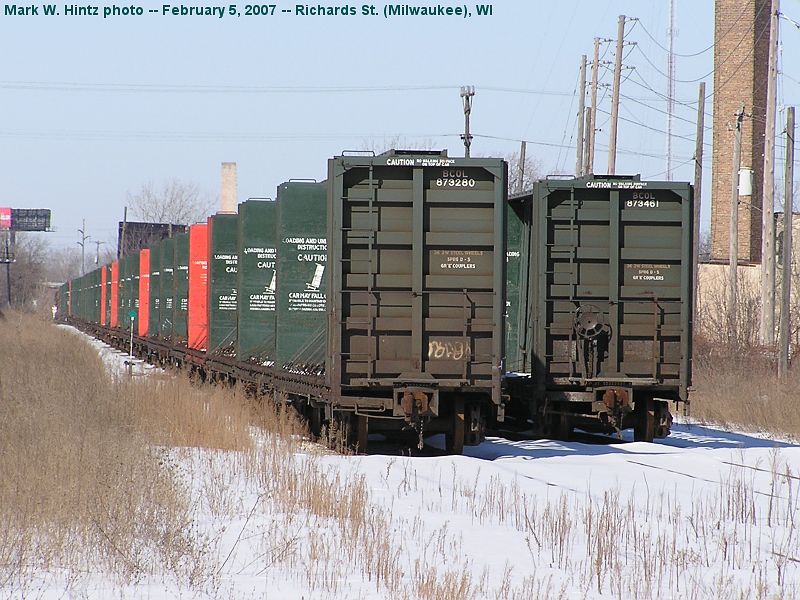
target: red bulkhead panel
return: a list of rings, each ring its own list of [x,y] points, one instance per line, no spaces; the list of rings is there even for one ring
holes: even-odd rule
[[[111,304],[110,327],[117,327],[119,323],[118,317],[119,291],[119,261],[114,261],[111,266]]]
[[[102,326],[107,326],[107,292],[108,274],[106,266],[101,266],[101,278],[100,301],[100,320]]]
[[[208,259],[209,247],[208,243],[210,224],[195,224],[190,226],[189,233],[188,297],[187,327],[188,331],[188,346],[195,349],[206,350],[208,338]]]
[[[141,249],[139,257],[139,296],[138,335],[143,336],[148,336],[150,297],[150,249]]]

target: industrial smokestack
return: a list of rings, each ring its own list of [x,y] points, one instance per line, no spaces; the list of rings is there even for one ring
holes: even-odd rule
[[[235,162],[223,162],[221,165],[221,182],[220,205],[220,213],[235,214],[237,211],[237,166]]]

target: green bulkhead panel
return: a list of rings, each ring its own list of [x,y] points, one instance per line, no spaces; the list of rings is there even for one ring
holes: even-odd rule
[[[169,238],[162,240],[160,246],[160,307],[159,311],[160,315],[160,334],[162,338],[171,339],[173,335],[174,313],[174,268],[175,238]]]
[[[120,286],[119,299],[120,303],[119,312],[119,326],[123,329],[129,329],[130,325],[129,311],[130,309],[131,283],[130,262],[128,257],[123,257],[120,261]]]
[[[276,366],[296,372],[309,373],[320,373],[324,371],[327,330],[326,280],[327,260],[327,182],[287,182],[278,187],[278,269],[277,294]]]
[[[189,237],[187,232],[176,236],[175,241],[174,287],[175,293],[173,302],[174,318],[174,323],[173,336],[176,341],[186,341],[187,337],[188,288]]]
[[[150,336],[158,336],[160,333],[160,327],[161,323],[160,316],[161,295],[160,290],[161,280],[160,276],[161,264],[161,247],[160,243],[156,243],[150,246],[150,303],[148,332]]]
[[[691,380],[692,291],[693,287],[692,252],[693,190],[687,182],[643,181],[637,176],[620,175],[562,180],[542,180],[535,185],[531,223],[531,247],[536,256],[530,263],[531,303],[530,337],[533,353],[542,362],[540,379],[549,391],[564,389],[579,377],[594,382],[611,381],[634,386],[634,402],[639,388],[665,399],[685,400]]]
[[[106,288],[106,326],[110,327],[111,319],[112,297],[112,276],[111,278],[112,268],[110,264],[105,267],[107,269]]]
[[[80,292],[81,278],[79,277],[74,279],[72,283],[71,298],[71,308],[72,316],[77,318],[81,318],[80,307]]]
[[[517,372],[525,369],[525,362],[522,355],[523,342],[525,333],[525,315],[527,303],[527,278],[523,277],[521,266],[523,262],[523,253],[528,251],[529,247],[527,237],[528,229],[523,227],[523,222],[525,211],[530,210],[530,202],[516,201],[512,199],[509,203],[506,226],[506,300],[505,323],[505,371]]]
[[[87,273],[83,278],[84,282],[83,303],[83,316],[84,320],[90,320],[91,312],[91,298],[92,292],[91,288],[92,284],[92,273]]]
[[[93,306],[92,321],[99,324],[101,320],[101,295],[102,291],[101,278],[101,269],[98,268],[93,271]]]
[[[71,305],[72,315],[77,318],[82,318],[81,307],[81,289],[82,281],[80,277],[77,277],[73,282],[71,297]]]
[[[209,273],[208,286],[209,296],[208,315],[209,319],[208,328],[209,333],[208,344],[209,353],[234,354],[237,335],[237,306],[238,214],[218,214],[210,217],[209,248]]]
[[[134,310],[135,314],[135,319],[136,324],[134,327],[134,333],[138,333],[139,303],[140,258],[138,252],[135,252],[128,256],[129,265],[131,276],[131,283],[130,302],[129,313]]]
[[[240,361],[254,361],[264,365],[274,365],[275,353],[277,226],[277,202],[252,199],[239,205],[238,236],[239,245],[238,272],[238,324],[237,357]]]
[[[91,290],[91,274],[85,274],[82,278],[82,293],[81,306],[82,318],[88,321],[90,312],[89,309]]]
[[[61,301],[62,311],[62,315],[65,319],[70,316],[70,283],[65,283],[62,287],[63,292],[62,293]]]
[[[88,284],[88,288],[86,312],[86,317],[89,322],[94,321],[95,299],[95,274],[93,270],[87,275]]]
[[[121,330],[124,326],[124,315],[126,287],[125,282],[125,275],[126,263],[124,257],[120,257],[118,260],[118,269],[117,312],[117,325]]]
[[[328,233],[330,280],[328,300],[330,320],[327,381],[334,393],[361,395],[360,388],[370,388],[369,394],[392,395],[391,386],[408,379],[435,381],[440,391],[482,390],[498,405],[501,401],[501,369],[504,352],[504,328],[506,273],[507,164],[500,158],[449,158],[444,151],[391,151],[378,156],[340,156],[329,160],[329,190]]]
[[[60,286],[57,293],[56,303],[57,311],[57,317],[64,319],[67,315],[67,298],[68,284],[65,283]]]
[[[84,275],[84,285],[83,316],[85,320],[89,321],[91,316],[92,276],[91,272]]]
[[[124,329],[130,329],[131,323],[130,312],[135,310],[138,316],[138,293],[139,271],[139,261],[138,252],[127,256],[123,259],[124,267],[124,291],[122,311],[119,317],[121,324]]]

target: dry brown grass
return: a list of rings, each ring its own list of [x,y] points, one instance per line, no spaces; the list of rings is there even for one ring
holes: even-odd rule
[[[126,583],[148,574],[164,571],[188,582],[200,577],[196,540],[192,538],[185,491],[168,469],[161,466],[159,456],[132,424],[130,407],[122,401],[95,350],[72,335],[30,315],[8,313],[0,325],[0,524],[0,588],[8,591],[28,589],[38,572],[72,568],[73,572],[107,571]]]
[[[181,375],[154,372],[146,377],[111,377],[93,349],[72,333],[30,316],[11,314],[0,325],[0,521],[13,524],[0,530],[0,591],[34,596],[53,582],[41,581],[42,573],[67,572],[62,584],[68,591],[85,574],[112,574],[121,585],[152,575],[173,577],[179,584],[212,596],[225,597],[223,572],[231,569],[241,546],[257,540],[259,566],[294,569],[311,594],[340,595],[345,593],[342,572],[361,573],[392,597],[444,600],[457,596],[468,598],[485,587],[485,575],[475,578],[458,563],[452,569],[432,568],[425,559],[414,565],[402,564],[399,539],[382,533],[391,531],[391,512],[373,504],[363,475],[329,469],[322,460],[328,450],[308,444],[305,426],[292,410],[270,402],[256,402],[240,389],[196,384]],[[446,529],[437,533],[431,556],[452,558],[457,537]],[[246,506],[239,495],[243,481],[255,484],[257,498]],[[244,522],[233,546],[223,538],[232,521]],[[330,446],[342,448],[343,435],[334,428],[327,436]],[[210,514],[211,524],[199,528],[193,517]],[[418,522],[414,536],[428,535]],[[264,515],[273,524],[265,528]],[[252,557],[252,548],[241,551]]]
[[[124,376],[115,385],[114,393],[118,402],[127,408],[132,426],[146,436],[149,442],[155,445],[170,447],[195,447],[225,450],[247,450],[252,444],[249,428],[253,418],[253,407],[241,390],[193,383],[185,377],[178,377],[158,371],[154,371],[145,377],[132,379]]]
[[[800,372],[795,368],[784,381],[777,377],[773,360],[755,350],[718,344],[712,345],[699,343],[695,345],[693,384],[695,390],[691,396],[691,413],[693,417],[705,422],[800,439],[800,413],[797,409],[797,400],[800,396]]]
[[[464,556],[463,533],[447,523],[435,529],[418,513],[403,513],[403,497],[419,494],[430,482],[419,480],[414,465],[407,459],[387,462],[385,483],[394,489],[390,504],[380,504],[359,470],[327,465],[326,450],[308,444],[304,427],[292,411],[268,402],[255,402],[239,389],[196,385],[183,376],[155,373],[143,378],[112,380],[92,348],[74,335],[28,317],[13,315],[0,324],[0,526],[0,592],[35,597],[37,572],[67,570],[74,579],[87,572],[111,573],[123,584],[151,574],[169,575],[183,587],[213,597],[236,597],[224,578],[245,571],[260,576],[290,573],[312,597],[347,597],[350,577],[367,579],[388,598],[413,599],[566,597],[565,586],[551,571],[571,572],[573,584],[587,594],[596,589],[617,597],[656,598],[662,590],[681,593],[691,573],[688,597],[732,597],[726,581],[703,583],[702,575],[711,564],[722,569],[744,569],[756,551],[756,563],[768,565],[744,581],[748,596],[767,599],[772,588],[765,578],[777,568],[779,577],[792,559],[798,496],[791,491],[795,476],[775,458],[769,508],[763,515],[753,511],[759,490],[740,474],[721,484],[718,492],[694,497],[689,514],[681,514],[677,497],[661,490],[635,502],[612,490],[597,498],[563,495],[543,500],[525,493],[518,482],[463,480],[457,470],[426,491],[426,510],[470,516],[474,524],[510,527],[525,535],[530,554],[506,569],[501,581]],[[698,392],[721,397],[717,404],[695,400],[694,410],[712,420],[800,431],[788,409],[793,388],[767,384],[768,397],[758,414],[743,401],[757,384],[752,360],[728,367],[716,357],[698,366]],[[736,541],[741,534],[750,540],[767,535],[774,553]],[[776,582],[785,597],[797,597],[797,586]],[[737,412],[720,396],[726,392],[743,405]],[[525,579],[511,577],[514,568],[526,570]],[[419,549],[412,557],[403,547]]]

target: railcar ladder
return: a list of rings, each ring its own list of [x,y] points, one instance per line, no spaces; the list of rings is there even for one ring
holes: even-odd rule
[[[367,214],[374,225],[370,228],[353,228],[341,227],[342,241],[347,233],[357,234],[353,238],[365,240],[367,247],[367,259],[357,259],[340,257],[340,263],[366,263],[367,286],[364,290],[344,290],[345,285],[341,285],[341,293],[348,293],[365,292],[367,299],[367,317],[365,321],[351,320],[351,324],[367,326],[367,339],[372,340],[375,322],[373,310],[376,291],[374,290],[375,282],[374,256],[377,231],[377,220],[378,210],[374,203],[377,188],[374,176],[374,165],[370,162],[367,181],[368,189],[368,201]],[[366,359],[367,370],[366,378],[372,378],[375,372],[375,364],[376,358],[371,345],[366,353],[342,352],[341,357],[357,358],[362,357]],[[349,196],[344,196],[339,199],[343,207],[347,206],[350,201]],[[339,323],[340,328],[344,327],[346,320],[342,319]]]

